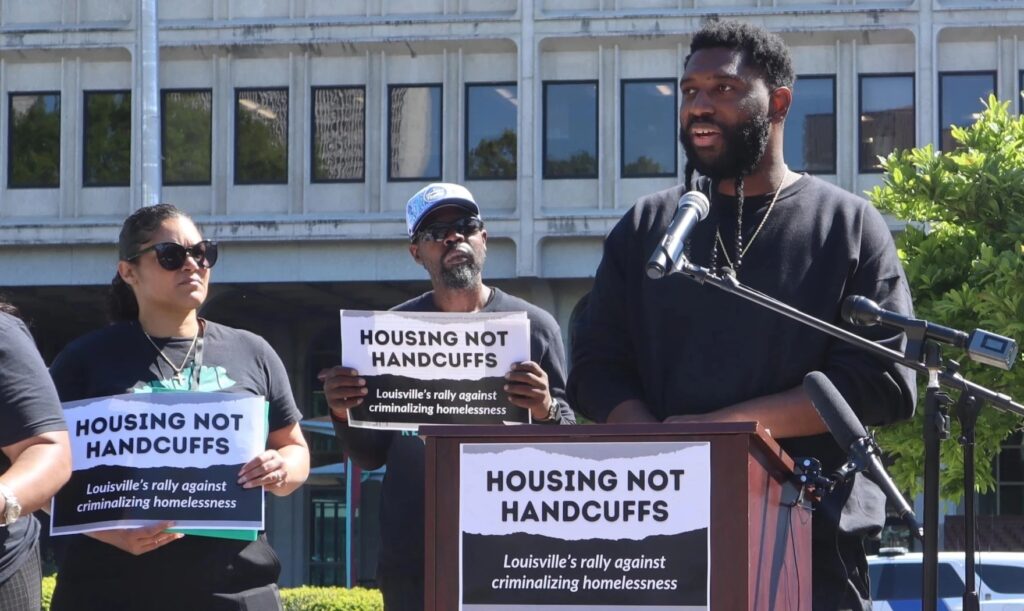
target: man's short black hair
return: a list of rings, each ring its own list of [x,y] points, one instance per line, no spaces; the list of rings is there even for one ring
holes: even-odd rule
[[[700,50],[712,48],[726,48],[741,52],[745,66],[760,70],[769,89],[773,90],[779,87],[792,87],[795,79],[793,67],[788,48],[779,36],[759,27],[735,21],[716,21],[707,21],[693,37],[690,47],[690,54],[686,59],[686,64],[694,53]]]

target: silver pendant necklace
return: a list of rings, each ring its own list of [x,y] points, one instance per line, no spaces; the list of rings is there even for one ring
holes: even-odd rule
[[[183,360],[180,366],[176,366],[164,353],[162,349],[158,346],[152,338],[142,327],[140,322],[139,328],[158,354],[168,365],[174,372],[173,380],[178,383],[184,382],[183,371],[197,343],[199,335],[199,328],[198,326],[195,334]]]

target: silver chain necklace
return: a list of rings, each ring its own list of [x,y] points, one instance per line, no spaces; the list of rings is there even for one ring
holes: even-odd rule
[[[158,346],[152,338],[142,327],[140,322],[139,327],[146,338],[157,352],[159,356],[163,359],[174,372],[174,381],[179,383],[184,381],[183,371],[197,343],[199,332],[199,328],[197,325],[197,330],[182,362],[180,366],[176,366],[164,353],[162,349]]]
[[[720,230],[716,228],[715,238],[712,248],[712,259],[717,259],[717,252],[720,247],[728,267],[737,272],[742,264],[742,260],[761,231],[772,211],[781,192],[786,185],[788,176],[784,175],[773,195],[770,203],[763,217],[750,238],[745,245],[741,243],[742,237],[742,205],[737,203],[737,221],[736,256],[735,267],[729,256],[720,234]]]

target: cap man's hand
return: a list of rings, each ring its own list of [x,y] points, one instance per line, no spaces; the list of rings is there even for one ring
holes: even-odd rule
[[[553,400],[550,394],[547,374],[538,364],[532,361],[526,361],[513,365],[505,377],[507,382],[503,389],[508,393],[509,401],[519,407],[529,410],[535,421],[546,421]]]
[[[358,406],[362,403],[367,391],[365,379],[361,378],[355,369],[339,366],[319,371],[318,378],[322,381],[327,404],[336,419],[348,421],[348,410]]]

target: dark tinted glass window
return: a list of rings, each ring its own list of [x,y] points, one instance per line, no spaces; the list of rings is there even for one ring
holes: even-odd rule
[[[872,600],[920,600],[922,589],[922,564],[902,563],[874,564],[869,567]],[[937,572],[938,584],[938,598],[962,597],[964,584],[954,568],[947,563],[939,563]]]
[[[315,182],[363,181],[364,177],[365,157],[364,144],[365,136],[365,89],[361,87],[318,87],[313,89],[312,112],[312,159],[311,179]]]
[[[83,178],[84,186],[129,186],[131,167],[131,93],[127,91],[110,91],[108,92],[84,92],[84,133]]]
[[[212,90],[166,90],[161,93],[162,116],[163,184],[168,185],[208,185],[211,181],[212,107]]]
[[[1024,567],[977,563],[976,572],[988,588],[995,592],[1003,594],[1024,594]]]
[[[389,90],[389,113],[388,174],[389,180],[439,180],[442,173],[442,91],[439,85],[391,86]]]
[[[622,120],[621,124],[622,142],[621,174],[623,178],[676,176],[676,153],[678,147],[676,85],[673,79],[652,81],[623,81],[622,86]]]
[[[517,85],[513,83],[466,85],[466,162],[465,173],[467,179],[515,179],[517,171],[517,128],[518,104]]]
[[[953,150],[957,143],[952,139],[950,125],[967,126],[974,123],[978,114],[984,110],[983,102],[995,90],[995,72],[976,72],[974,73],[940,73],[940,144],[942,150]]]
[[[9,97],[9,127],[10,131],[8,177],[8,186],[12,188],[56,188],[60,186],[60,93],[12,93]]]
[[[836,167],[835,79],[831,76],[800,76],[796,81],[793,92],[793,101],[785,122],[784,150],[786,162],[793,171],[823,174],[835,174]]]
[[[273,89],[236,89],[235,140],[235,184],[263,184],[288,183],[288,90],[283,88]]]
[[[598,174],[597,163],[598,148],[597,139],[597,82],[544,82],[544,147],[543,178],[596,178]]]
[[[887,157],[893,150],[914,148],[915,141],[914,77],[910,75],[862,75],[860,80],[859,149],[859,170],[862,174],[882,171],[878,157]]]

